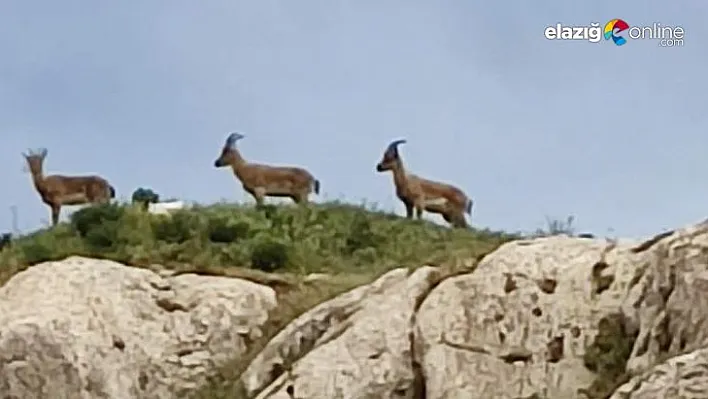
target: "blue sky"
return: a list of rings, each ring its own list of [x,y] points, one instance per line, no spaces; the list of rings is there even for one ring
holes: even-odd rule
[[[409,170],[420,175],[457,184],[475,200],[473,224],[498,229],[529,231],[544,225],[546,216],[562,218],[572,213],[580,230],[630,237],[647,235],[708,217],[708,114],[706,110],[708,46],[708,4],[704,1],[503,1],[285,1],[169,0],[106,2],[66,0],[60,2],[4,0],[0,3],[0,182],[0,231],[12,229],[11,206],[18,207],[20,230],[37,229],[49,216],[23,169],[22,150],[47,146],[46,172],[70,174],[99,173],[110,180],[124,199],[138,186],[150,186],[164,196],[204,202],[248,199],[229,171],[212,168],[227,132],[238,130],[248,136],[239,145],[246,159],[266,163],[307,166],[322,182],[323,198],[371,201],[403,213],[395,198],[391,177],[373,171],[387,142],[403,136],[409,141],[400,148]],[[620,48],[609,42],[548,41],[543,36],[544,27],[557,23],[584,25],[620,17],[632,25],[659,23],[683,26],[686,35],[683,48],[659,48],[656,41],[631,41]]]

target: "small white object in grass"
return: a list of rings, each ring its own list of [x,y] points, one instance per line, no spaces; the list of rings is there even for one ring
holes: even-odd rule
[[[172,201],[170,202],[164,202],[152,203],[148,204],[148,212],[151,214],[160,214],[165,215],[171,212],[178,210],[184,209],[185,205],[183,201]]]

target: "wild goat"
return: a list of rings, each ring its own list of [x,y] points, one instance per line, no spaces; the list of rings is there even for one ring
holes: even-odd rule
[[[65,205],[78,205],[90,203],[106,203],[115,197],[115,189],[102,177],[93,175],[85,176],[74,176],[54,175],[44,176],[43,169],[43,163],[47,153],[46,149],[23,153],[30,171],[35,188],[40,195],[43,202],[51,208],[53,227],[58,223],[61,207]]]
[[[420,219],[424,210],[433,213],[440,214],[447,222],[456,227],[468,227],[465,218],[465,214],[471,215],[473,201],[460,189],[449,184],[428,180],[406,172],[398,149],[398,145],[405,143],[405,140],[396,140],[389,144],[376,168],[376,172],[392,171],[397,196],[404,204],[406,208],[407,218],[411,219],[415,208],[417,218]]]
[[[215,168],[231,166],[233,172],[243,185],[244,190],[254,197],[259,208],[263,205],[265,197],[288,197],[298,204],[303,204],[308,202],[309,193],[320,194],[320,182],[309,172],[302,168],[264,165],[246,162],[236,147],[236,142],[246,136],[239,133],[231,133],[227,138],[219,157],[214,163]]]

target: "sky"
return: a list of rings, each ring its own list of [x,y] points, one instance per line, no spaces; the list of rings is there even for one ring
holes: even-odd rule
[[[395,196],[391,174],[378,174],[374,169],[389,141],[400,138],[408,139],[399,149],[408,170],[421,176],[455,184],[474,199],[473,226],[527,232],[546,226],[546,218],[574,217],[578,231],[623,237],[642,237],[705,219],[708,214],[708,114],[706,110],[708,47],[708,4],[704,1],[502,1],[498,2],[398,0],[257,0],[52,1],[2,0],[0,4],[0,183],[0,231],[31,231],[48,223],[49,210],[32,187],[21,153],[29,148],[47,147],[46,174],[101,174],[115,186],[119,198],[127,199],[137,187],[151,187],[162,196],[206,203],[223,200],[252,202],[230,171],[212,166],[228,133],[236,130],[247,136],[238,145],[247,161],[307,167],[322,183],[322,194],[315,201],[337,199],[360,203],[365,200],[404,215],[404,209]],[[684,46],[663,48],[654,40],[631,40],[622,47],[605,40],[598,43],[544,39],[544,27],[558,23],[581,26],[621,18],[634,27],[657,22],[684,28]]]

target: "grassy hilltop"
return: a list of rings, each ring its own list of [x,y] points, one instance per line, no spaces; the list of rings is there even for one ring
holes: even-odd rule
[[[83,255],[110,259],[136,266],[159,264],[175,269],[211,273],[228,273],[229,267],[299,275],[316,272],[356,274],[377,274],[394,267],[444,263],[472,259],[493,249],[514,236],[498,232],[471,230],[454,230],[425,221],[412,221],[368,207],[331,202],[304,208],[289,206],[269,206],[259,211],[252,206],[225,204],[198,206],[180,211],[169,217],[149,214],[136,205],[121,204],[87,207],[74,212],[67,223],[19,237],[0,252],[0,284],[21,268],[43,261],[61,259],[70,255]]]

